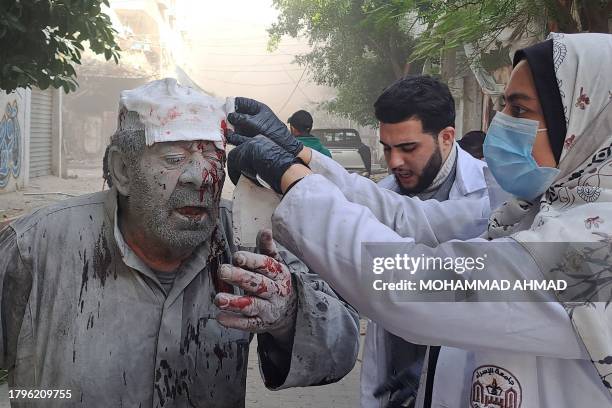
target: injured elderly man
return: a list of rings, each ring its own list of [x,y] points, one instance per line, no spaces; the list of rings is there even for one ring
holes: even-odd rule
[[[270,230],[260,233],[257,253],[236,251],[232,234],[231,203],[221,200],[226,156],[224,136],[226,103],[176,83],[174,79],[163,79],[121,93],[118,124],[104,157],[104,176],[111,189],[62,201],[20,218],[0,231],[0,368],[9,369],[9,388],[35,390],[61,389],[69,399],[13,400],[13,407],[182,407],[233,408],[244,406],[249,343],[257,333],[260,370],[268,389],[327,384],[343,377],[354,365],[358,348],[358,315],[334,295],[331,289],[294,256],[275,245]]]

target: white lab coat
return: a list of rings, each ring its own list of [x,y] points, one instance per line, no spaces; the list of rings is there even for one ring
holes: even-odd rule
[[[311,169],[317,173],[303,179],[286,194],[273,216],[274,236],[310,267],[315,270],[348,302],[360,312],[381,324],[386,330],[413,343],[443,346],[439,358],[434,382],[432,408],[459,407],[482,408],[491,406],[509,408],[600,408],[612,406],[612,399],[600,380],[562,305],[556,302],[435,303],[431,302],[397,302],[392,292],[386,292],[373,301],[371,287],[359,285],[372,273],[361,269],[361,242],[421,243],[429,247],[429,256],[452,256],[447,252],[451,238],[478,241],[465,232],[471,228],[482,229],[482,224],[473,216],[479,209],[483,217],[490,211],[488,201],[466,199],[441,202],[410,199],[381,189],[369,180],[349,173],[332,161],[314,153]],[[511,273],[519,279],[541,279],[541,272],[526,250],[512,239],[503,238],[510,245],[495,255],[497,272],[506,276]],[[483,398],[483,386],[491,385],[491,378],[499,379],[497,385],[505,392],[503,401],[489,401],[487,405],[472,402]],[[422,407],[422,386],[417,401],[417,408]]]
[[[386,363],[388,359],[387,342],[388,332],[372,320],[368,324],[363,353],[360,388],[361,394],[361,408],[382,408],[388,403],[386,398],[375,398],[373,394],[375,389],[384,382],[388,380],[389,370]],[[486,162],[476,159],[457,145],[457,159],[455,178],[450,191],[448,200],[472,199],[487,200],[488,196],[488,191],[483,170],[486,166]],[[380,187],[399,192],[399,187],[393,175],[390,175],[377,184]],[[473,217],[479,219],[488,214],[482,214],[482,207],[473,206]],[[471,228],[466,233],[475,237],[481,235],[484,231],[484,224],[482,229]]]

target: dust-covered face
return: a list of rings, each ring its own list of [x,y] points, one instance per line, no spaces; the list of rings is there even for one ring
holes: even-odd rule
[[[147,230],[145,236],[149,235],[172,248],[194,247],[209,239],[217,223],[219,215],[219,203],[225,176],[224,168],[225,162],[225,152],[216,148],[212,141],[190,141],[188,142],[171,142],[157,143],[145,149],[140,160],[131,171],[130,190],[128,205],[133,216],[141,217],[138,224]]]

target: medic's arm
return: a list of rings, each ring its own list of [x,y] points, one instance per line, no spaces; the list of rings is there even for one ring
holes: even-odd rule
[[[435,200],[422,201],[417,198],[411,198],[379,187],[372,181],[355,173],[349,174],[339,163],[313,150],[309,166],[314,173],[322,175],[334,184],[344,195],[348,201],[368,207],[379,221],[404,237],[413,237],[417,242],[433,245],[453,239],[469,239],[478,236],[485,231],[489,214],[491,210],[488,197],[457,200],[450,200],[442,202]]]
[[[17,243],[17,237],[15,231],[8,225],[0,230],[0,314],[1,318],[0,331],[0,369],[11,369],[15,363],[17,342],[32,284],[32,277],[30,269],[23,261]]]
[[[371,284],[371,270],[362,269],[361,246],[362,242],[413,243],[413,238],[404,238],[378,220],[368,208],[348,201],[339,189],[324,177],[314,174],[306,177],[296,184],[285,196],[273,215],[274,237],[322,276],[342,297],[360,312],[380,324],[386,329],[410,342],[432,345],[442,345],[466,349],[504,350],[563,358],[588,358],[574,332],[570,320],[561,304],[552,302],[443,303],[398,301],[397,295],[389,291],[375,294]],[[518,244],[508,239],[511,249],[495,255],[496,265],[516,279],[542,279],[539,269],[526,251]],[[450,249],[451,243],[431,247],[430,256],[462,256]],[[393,280],[397,282],[402,276],[395,276]],[[426,246],[421,246],[416,258]]]
[[[260,358],[262,376],[267,387],[274,390],[298,386],[320,385],[336,382],[349,373],[355,364],[359,347],[359,316],[355,310],[338,298],[332,289],[316,274],[311,271],[297,257],[280,247],[279,254],[292,273],[294,286],[298,299],[298,306],[293,341],[291,350],[281,350],[274,344],[274,340],[268,334],[258,335],[258,351]]]

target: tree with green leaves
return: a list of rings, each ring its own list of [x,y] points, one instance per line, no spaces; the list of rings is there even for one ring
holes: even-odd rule
[[[409,73],[420,72],[422,66],[418,62],[408,63],[408,58],[412,53],[415,42],[405,24],[405,19],[403,15],[382,7],[390,1],[376,0],[273,0],[274,5],[280,12],[278,19],[269,30],[270,38],[270,48],[276,48],[282,36],[306,37],[311,47],[311,51],[296,57],[297,63],[307,67],[313,79],[317,84],[330,86],[336,89],[337,95],[335,99],[324,104],[324,108],[331,113],[351,119],[364,126],[377,124],[373,114],[373,102],[383,89],[395,80]]]
[[[81,63],[82,53],[85,49],[84,43],[88,42],[89,48],[96,54],[104,55],[106,60],[114,60],[117,64],[120,50],[114,38],[115,31],[108,16],[102,12],[102,4],[109,6],[108,0],[13,0],[0,2],[0,89],[10,92],[17,88],[35,86],[43,90],[51,86],[55,88],[63,88],[65,92],[73,91],[78,87],[74,65]]]
[[[476,52],[491,49],[504,31],[509,32],[508,41],[513,41],[523,36],[532,34],[536,35],[551,31],[568,33],[585,32],[609,32],[608,20],[612,14],[612,0],[400,0],[406,8],[418,10],[418,18],[427,28],[421,35],[411,59],[415,60],[439,57],[441,51],[453,49],[470,43]],[[394,17],[393,11],[402,10],[392,4],[383,5],[390,17]]]

